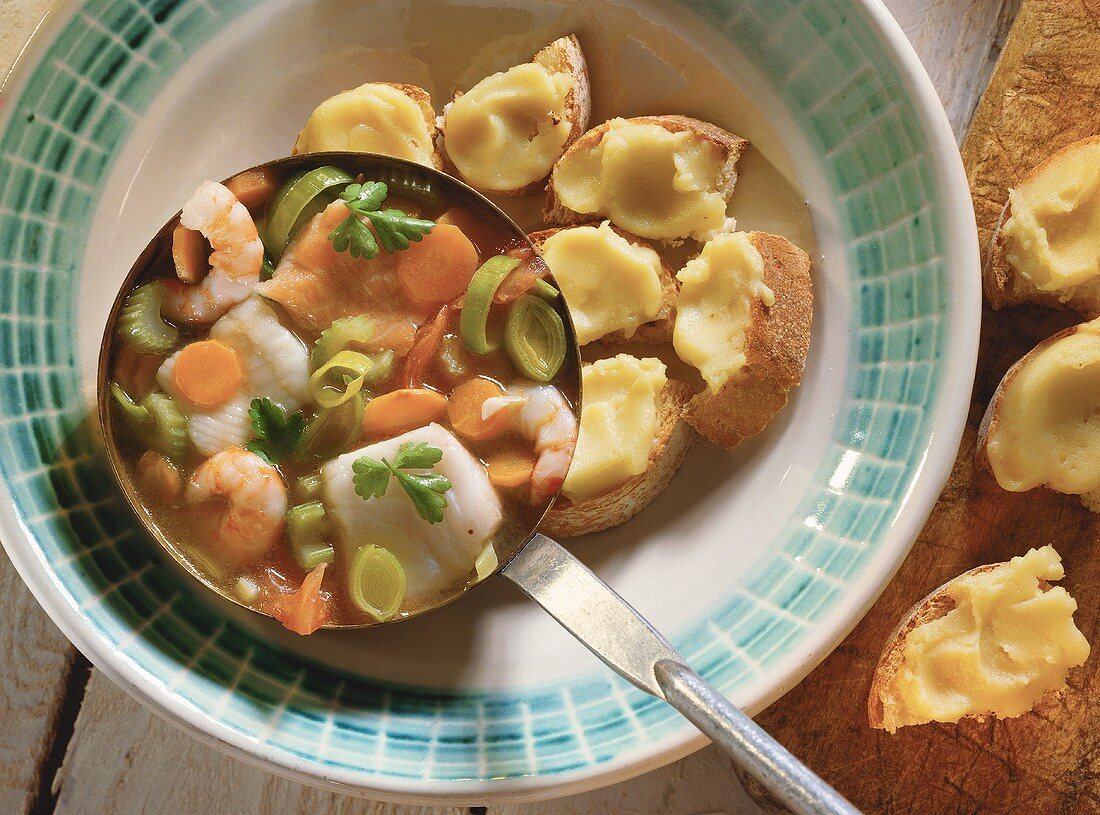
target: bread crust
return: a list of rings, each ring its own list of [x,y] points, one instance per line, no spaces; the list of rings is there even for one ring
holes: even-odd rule
[[[618,235],[634,245],[647,247],[657,252],[661,264],[660,279],[662,291],[662,303],[655,319],[639,325],[633,334],[628,338],[622,329],[607,334],[593,341],[602,343],[637,342],[655,345],[671,342],[675,315],[675,303],[679,288],[679,283],[673,271],[652,242],[637,236],[611,225],[611,229]],[[566,230],[583,226],[598,227],[604,220],[591,220],[566,227],[556,227],[535,232],[527,236],[540,252],[543,244],[553,235]]]
[[[430,95],[426,90],[418,86],[408,84],[385,82],[375,82],[369,84],[384,85],[394,88],[407,96],[418,105],[432,139],[432,166],[438,170],[443,170],[444,166],[443,155],[438,142],[436,123],[436,118]],[[291,155],[298,155],[297,143],[301,136],[300,130],[291,151]]]
[[[551,73],[570,73],[574,82],[565,98],[565,118],[570,124],[570,131],[562,150],[563,154],[584,133],[588,126],[591,114],[591,86],[587,64],[578,39],[573,33],[554,41],[536,53],[531,61],[540,65]],[[479,187],[464,177],[446,154],[445,121],[446,115],[454,101],[460,94],[456,94],[453,100],[446,105],[436,121],[437,141],[446,171],[479,191],[501,197],[516,197],[526,195],[543,189],[549,174],[520,188],[512,190],[490,190]]]
[[[716,145],[723,152],[724,160],[716,180],[716,190],[720,192],[727,203],[732,195],[737,177],[736,165],[740,157],[749,145],[748,141],[711,123],[681,115],[672,114],[668,115],[633,117],[625,121],[641,124],[656,124],[671,133],[689,132]],[[570,225],[579,224],[593,219],[594,213],[579,213],[565,207],[560,201],[555,190],[554,179],[560,158],[551,173],[547,187],[547,199],[543,210],[544,219],[548,224]],[[609,122],[604,122],[580,136],[563,154],[562,159],[571,151],[589,150],[596,147],[609,129]]]
[[[694,430],[682,420],[683,409],[694,393],[689,386],[676,380],[668,380],[662,390],[657,432],[645,471],[633,477],[609,492],[577,504],[561,495],[539,526],[540,530],[554,537],[572,537],[611,528],[625,522],[641,511],[665,489],[680,466],[696,435]]]
[[[697,394],[687,405],[684,419],[711,441],[728,449],[736,446],[746,438],[760,432],[787,403],[790,391],[800,383],[809,349],[813,307],[813,294],[810,258],[805,252],[783,237],[761,232],[750,232],[749,239],[764,260],[764,282],[775,294],[775,302],[769,309],[758,298],[751,304],[750,321],[746,333],[746,363],[743,375],[726,383],[714,395],[707,391]]]
[[[1100,317],[1100,283],[1091,289],[1079,287],[1067,300],[1061,300],[1057,292],[1045,292],[1038,289],[1015,270],[1006,259],[1006,243],[1001,229],[1011,215],[1011,206],[1006,193],[1006,201],[992,236],[986,261],[983,265],[982,275],[983,291],[992,308],[997,309],[1020,304],[1034,304],[1075,312],[1089,319]],[[1100,134],[1076,141],[1059,150],[1034,167],[1020,179],[1019,184],[1028,183],[1074,152],[1085,147],[1100,144]]]
[[[955,608],[955,601],[949,596],[949,589],[953,583],[969,576],[986,573],[1006,564],[998,563],[976,567],[941,585],[912,606],[888,637],[875,669],[868,698],[868,721],[872,728],[894,731],[907,723],[897,721],[896,711],[897,703],[888,692],[904,662],[904,648],[906,640],[913,630],[921,625],[941,618]],[[991,712],[961,717],[980,721],[990,717]],[[1051,584],[1041,579],[1039,583],[1043,591],[1049,590]]]

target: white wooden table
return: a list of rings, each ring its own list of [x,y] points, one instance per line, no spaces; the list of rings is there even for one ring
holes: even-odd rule
[[[328,812],[343,815],[461,815],[465,809],[393,806],[323,792],[267,774],[211,751],[157,718],[105,679],[67,642],[33,600],[4,555],[0,558],[0,815],[135,815],[139,813],[186,815],[317,815]],[[886,0],[927,67],[960,141],[1018,7],[1014,0]],[[725,756],[711,747],[684,760],[640,778],[595,792],[543,804],[501,807],[509,815],[566,815],[570,813],[693,815],[759,813],[741,789]],[[4,73],[50,4],[49,0],[0,0],[0,74]]]

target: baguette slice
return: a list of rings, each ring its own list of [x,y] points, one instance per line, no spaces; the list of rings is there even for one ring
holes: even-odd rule
[[[671,342],[674,319],[675,300],[679,284],[671,268],[662,256],[660,277],[663,301],[655,319],[640,325],[628,339],[622,329],[607,334],[595,341],[605,343],[631,341],[652,344]],[[553,235],[573,227],[557,227],[532,233],[527,236],[540,251],[544,243]],[[612,230],[632,244],[646,247],[656,251],[656,247],[650,242],[611,225]],[[596,220],[574,225],[576,226],[597,226],[603,222]],[[624,296],[630,296],[628,292],[624,292]]]
[[[939,634],[957,635],[959,625],[963,626],[964,640],[977,636],[983,644],[991,637],[1004,638],[994,643],[1013,656],[1006,664],[983,647],[976,666],[968,661],[967,650],[937,641],[926,651],[939,661],[929,688],[950,705],[960,706],[959,693],[970,693],[969,711],[957,717],[981,721],[991,716],[1010,717],[1022,714],[1048,695],[1059,693],[1065,686],[1065,672],[1086,662],[1090,647],[1072,619],[1076,604],[1063,587],[1052,587],[1047,578],[1058,581],[1063,575],[1060,558],[1050,545],[1005,562],[980,566],[946,582],[913,606],[887,639],[873,675],[868,701],[868,715],[870,726],[894,732],[900,727],[934,721],[946,721],[955,711],[926,719],[924,714],[914,714],[899,693],[897,681],[907,661],[906,648],[914,631],[921,626],[942,619],[957,607],[951,591],[971,578],[1003,569],[1007,573],[1000,586],[981,588],[981,599],[974,607],[982,609],[980,617],[966,614]],[[939,683],[968,677],[963,685],[954,689],[941,687]],[[945,660],[953,658],[959,663],[947,678]],[[1036,580],[1035,594],[1024,593],[1029,580]],[[982,626],[976,633],[971,624]]]
[[[1090,319],[1100,316],[1100,277],[1085,281],[1065,291],[1042,291],[1010,264],[1006,256],[1006,240],[1001,228],[1012,215],[1011,203],[1006,201],[1000,218],[993,234],[987,259],[983,267],[983,291],[993,309],[1022,304],[1035,304],[1075,312]],[[1063,162],[1074,160],[1083,149],[1100,147],[1100,135],[1079,140],[1061,149],[1033,168],[1020,179],[1020,185],[1027,184]]]
[[[707,391],[697,394],[687,405],[684,418],[709,440],[726,448],[733,448],[746,438],[760,432],[787,403],[790,391],[800,383],[810,343],[813,303],[809,256],[785,238],[761,232],[750,232],[749,238],[764,260],[764,283],[774,292],[775,302],[769,309],[758,299],[753,300],[745,344],[746,364],[743,376],[725,383],[714,395]]]
[[[408,84],[381,82],[367,84],[374,85],[387,86],[396,90],[406,96],[418,106],[431,139],[431,153],[430,158],[431,166],[442,171],[444,167],[443,155],[436,137],[436,117],[431,98],[429,93],[421,87]],[[302,148],[302,143],[305,127],[300,132],[290,155],[297,155],[305,152]]]
[[[731,197],[737,180],[736,166],[739,159],[749,145],[748,141],[711,123],[681,115],[636,116],[625,121],[632,123],[657,125],[671,133],[689,132],[696,139],[708,142],[718,147],[724,160],[716,177],[714,191],[719,192],[727,203]],[[544,220],[549,224],[570,225],[583,223],[597,217],[606,217],[601,213],[582,213],[571,210],[560,201],[555,185],[555,177],[561,164],[560,158],[550,176],[544,210]],[[563,156],[591,151],[597,148],[609,129],[610,123],[605,122],[585,133],[572,144]]]
[[[570,125],[570,131],[562,150],[567,150],[587,129],[591,114],[591,85],[586,61],[578,39],[575,35],[571,34],[554,41],[536,53],[531,61],[540,65],[552,74],[568,73],[574,81],[565,98],[565,119]],[[453,100],[447,104],[437,122],[443,147],[443,154],[447,171],[480,191],[506,197],[522,196],[542,189],[549,173],[521,187],[513,189],[483,189],[464,176],[446,154],[446,116],[460,94],[456,94]]]
[[[577,504],[561,495],[540,525],[540,530],[554,537],[572,537],[611,528],[625,522],[641,511],[665,489],[680,466],[695,436],[694,430],[681,420],[684,407],[692,395],[692,388],[675,380],[668,380],[661,392],[661,406],[658,418],[658,429],[646,470],[607,493]]]

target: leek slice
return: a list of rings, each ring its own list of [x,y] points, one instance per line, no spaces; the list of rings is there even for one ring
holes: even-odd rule
[[[530,293],[543,299],[552,302],[560,295],[560,291],[547,281],[539,277],[531,288]]]
[[[349,570],[349,597],[357,608],[380,622],[390,619],[400,608],[406,593],[406,573],[400,562],[389,550],[377,545],[365,545],[356,552]]]
[[[311,364],[317,369],[338,353],[353,343],[364,344],[372,339],[374,332],[374,323],[367,315],[336,319],[328,328],[322,331],[314,346],[311,356]]]
[[[526,376],[538,382],[550,382],[559,371],[564,361],[567,349],[567,340],[563,321],[555,309],[544,300],[532,295],[524,295],[516,301],[508,315],[505,336],[505,345],[510,358]]]
[[[267,211],[266,224],[261,233],[261,237],[268,253],[275,262],[279,260],[296,232],[311,218],[322,211],[335,200],[341,188],[353,182],[353,177],[337,167],[326,165],[291,177],[277,190]]]
[[[494,545],[491,541],[486,544],[485,549],[480,553],[475,562],[475,572],[477,581],[481,581],[493,574],[497,569],[499,565],[499,559]]]
[[[300,449],[304,458],[317,458],[326,459],[344,451],[360,437],[365,401],[361,392],[355,394],[352,398],[333,408],[321,409],[309,422],[303,434]]]
[[[322,563],[332,563],[335,556],[334,548],[324,540],[331,531],[323,504],[318,500],[292,507],[287,513],[287,534],[290,547],[296,562],[305,569],[311,570]]]
[[[167,286],[163,280],[156,280],[134,289],[125,300],[117,325],[117,331],[120,338],[140,353],[159,354],[169,351],[179,340],[179,330],[162,319],[161,314],[161,306],[168,292]]]
[[[335,408],[351,399],[361,391],[365,380],[374,365],[373,360],[361,353],[346,350],[339,352],[311,375],[308,385],[310,393],[316,403],[323,408]]]
[[[489,313],[496,291],[507,276],[521,261],[516,258],[501,255],[490,258],[477,269],[468,286],[462,308],[459,325],[460,335],[466,347],[478,354],[486,355],[498,349],[500,344],[489,342],[486,331]]]

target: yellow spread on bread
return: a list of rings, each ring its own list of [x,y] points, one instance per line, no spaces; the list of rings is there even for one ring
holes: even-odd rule
[[[884,724],[891,732],[899,726],[934,721],[956,721],[966,715],[994,714],[1003,717],[1017,716],[1031,709],[1046,692],[1064,687],[1067,670],[1085,663],[1090,647],[1071,618],[1078,605],[1063,587],[1053,587],[1044,591],[1039,581],[1057,581],[1065,575],[1059,554],[1049,545],[987,570],[961,576],[945,587],[956,606],[944,616],[917,626],[906,636],[903,662],[895,678],[895,687],[884,690],[898,705]]]
[[[449,158],[467,182],[482,190],[511,191],[521,189],[546,177],[563,150],[571,130],[571,124],[566,117],[566,100],[574,80],[568,72],[552,73],[538,63],[527,63],[487,77],[454,101],[445,114],[445,146]]]
[[[708,241],[699,256],[689,261],[677,275],[681,283],[673,335],[674,348],[679,357],[699,370],[711,393],[715,393],[728,381],[739,376],[746,362],[746,334],[752,318],[752,302],[759,299],[768,307],[774,304],[774,294],[764,283],[764,260],[746,232],[721,233]]]
[[[1072,494],[1092,493],[1100,489],[1100,319],[1079,325],[1075,333],[1056,340],[1032,352],[1011,372],[1002,386],[986,441],[986,453],[994,475],[1001,486],[1009,491],[1024,491],[1043,485],[1060,492]]]
[[[1053,158],[1017,188],[1009,191],[1010,216],[1003,225],[1001,234],[1005,241],[1005,257],[1009,264],[1042,292],[1061,292],[1100,276],[1100,140],[1093,140]]]
[[[385,83],[368,83],[338,94],[322,102],[311,114],[294,147],[295,154],[329,151],[373,152],[405,159],[432,166],[433,131],[419,103],[401,90]]]
[[[564,229],[550,236],[541,247],[541,253],[568,303],[578,342],[583,345],[620,329],[630,338],[640,325],[656,318],[663,303],[660,256],[651,248],[632,243],[616,233],[606,221],[597,227],[587,226]]]
[[[578,503],[608,492],[633,477],[645,472],[658,431],[661,392],[666,383],[665,365],[656,358],[636,358],[624,353],[611,358],[585,364],[582,369],[582,404],[578,439],[574,456],[561,492],[572,502]]]
[[[724,161],[723,151],[717,145],[690,131],[672,132],[658,124],[616,118],[608,122],[606,131],[596,145],[588,149],[574,148],[564,155],[554,171],[554,189],[561,203],[575,212],[609,218],[616,225],[638,236],[655,239],[671,239],[704,235],[721,227],[725,219],[726,203],[717,183]]]

